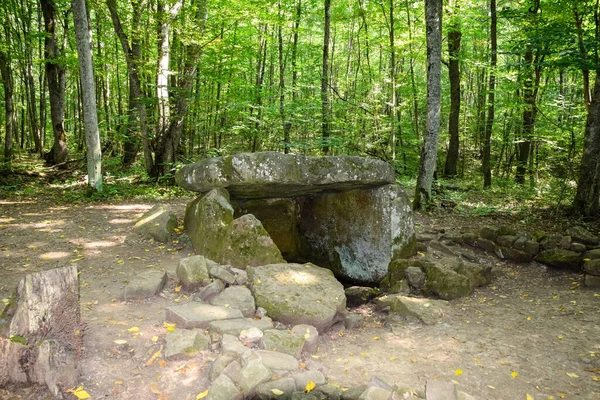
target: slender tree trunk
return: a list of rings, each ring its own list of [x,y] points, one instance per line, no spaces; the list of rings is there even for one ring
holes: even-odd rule
[[[17,135],[18,126],[17,119],[17,112],[14,106],[14,82],[12,74],[11,62],[6,52],[0,50],[0,71],[4,88],[5,122],[4,162],[10,166],[12,159],[14,137]]]
[[[448,177],[455,177],[457,174],[457,167],[459,155],[459,145],[460,141],[459,134],[459,122],[461,102],[461,96],[460,83],[461,79],[460,70],[460,50],[462,34],[459,19],[460,9],[452,9],[458,6],[457,2],[451,0],[449,3],[451,23],[448,29],[448,49],[449,59],[448,64],[450,87],[450,99],[449,130],[449,144],[444,171],[444,175]]]
[[[442,27],[442,0],[425,0],[426,31],[427,47],[427,110],[426,133],[421,151],[420,164],[413,206],[415,210],[431,204],[431,192],[434,174],[436,167],[437,153],[440,125],[441,101],[441,55],[442,37],[441,33]]]
[[[391,102],[389,115],[391,119],[390,130],[390,142],[392,163],[394,163],[396,159],[396,119],[395,121],[397,104],[396,91],[396,63],[395,40],[394,9],[394,0],[389,0],[389,35],[390,57],[390,94]]]
[[[73,13],[80,70],[82,95],[84,127],[87,156],[88,186],[98,192],[102,192],[101,152],[97,115],[95,87],[91,43],[91,33],[88,22],[85,3],[85,0],[72,0],[72,11]]]
[[[42,11],[43,11],[46,34],[45,41],[45,64],[50,102],[51,116],[54,139],[53,147],[48,158],[49,164],[54,165],[64,163],[67,159],[68,153],[64,123],[65,108],[66,86],[66,73],[64,65],[59,60],[61,53],[57,42],[56,31],[57,19],[56,12],[56,8],[52,0],[40,0]]]
[[[409,44],[408,42],[410,56],[409,65],[409,69],[411,81],[412,96],[413,104],[413,127],[415,135],[415,139],[420,139],[419,118],[418,95],[415,79],[414,65],[415,61],[413,50],[412,23],[412,19],[410,11],[411,4],[406,0],[407,24],[409,39]]]
[[[282,7],[281,0],[279,2],[279,13],[278,36],[278,52],[279,74],[279,88],[280,92],[279,101],[279,110],[283,129],[284,153],[288,154],[290,150],[290,140],[291,122],[286,118],[285,101],[285,68],[284,59],[283,36],[282,30],[283,18],[281,7]]]
[[[490,71],[488,93],[488,110],[484,136],[484,140],[482,164],[482,169],[484,180],[484,188],[490,187],[492,183],[491,166],[491,139],[495,113],[495,86],[496,82],[495,71],[497,64],[497,23],[496,0],[490,0],[491,25],[490,26],[491,54]],[[501,153],[500,159],[503,157]]]
[[[590,81],[590,72],[589,68],[587,64],[588,58],[587,51],[584,44],[582,22],[583,24],[583,14],[582,16],[576,6],[575,8],[574,6],[573,11],[576,29],[578,46],[580,52],[582,67],[581,69],[583,78],[583,97],[585,108],[589,113],[590,102],[591,104]]]
[[[329,56],[330,34],[330,21],[331,23],[330,10],[331,0],[324,0],[324,24],[323,47],[321,86],[321,98],[322,124],[322,140],[323,144],[322,151],[325,156],[329,153],[330,122],[330,116],[329,83]]]

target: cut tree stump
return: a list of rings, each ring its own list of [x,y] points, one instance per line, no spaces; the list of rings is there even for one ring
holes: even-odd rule
[[[74,387],[79,380],[78,361],[82,347],[83,326],[80,319],[78,272],[76,266],[71,266],[27,275],[19,284],[7,307],[0,313],[0,387],[8,382],[46,384],[57,399],[63,398],[64,389]]]

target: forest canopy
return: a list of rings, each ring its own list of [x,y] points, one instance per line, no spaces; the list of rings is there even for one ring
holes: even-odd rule
[[[428,65],[426,3],[439,8],[441,27],[441,109],[435,169],[437,178],[462,179],[488,187],[510,179],[520,185],[558,193],[559,201],[571,203],[585,215],[598,214],[600,191],[600,98],[598,50],[600,26],[598,0],[514,0],[496,5],[496,0],[443,1],[375,0],[90,0],[85,3],[93,58],[93,80],[82,79],[74,13],[77,0],[6,0],[0,6],[0,62],[3,110],[0,116],[4,163],[8,171],[12,160],[36,153],[50,165],[62,166],[86,152],[85,92],[92,83],[95,90],[98,135],[103,158],[117,157],[125,168],[141,163],[150,178],[172,175],[177,166],[200,158],[246,151],[271,150],[313,155],[364,155],[392,162],[400,179],[416,177],[427,130]]]

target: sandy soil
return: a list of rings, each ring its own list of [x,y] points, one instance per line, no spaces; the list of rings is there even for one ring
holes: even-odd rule
[[[391,327],[384,327],[385,317],[362,307],[368,325],[362,329],[329,334],[321,338],[319,351],[305,362],[309,365],[319,364],[331,382],[345,388],[366,383],[375,375],[390,383],[422,389],[428,379],[454,380],[462,390],[480,399],[525,399],[527,393],[535,399],[600,399],[600,292],[583,288],[580,275],[549,270],[538,264],[517,265],[481,255],[501,272],[492,284],[476,290],[470,297],[451,302],[452,307],[441,324],[429,327],[410,322]],[[94,399],[193,399],[208,387],[206,368],[213,354],[204,354],[186,362],[157,360],[150,366],[145,365],[164,343],[164,307],[186,300],[187,294],[175,290],[174,272],[178,259],[193,253],[183,243],[160,245],[128,237],[135,220],[153,205],[126,203],[95,205],[56,206],[42,202],[0,200],[0,299],[8,297],[24,274],[77,263],[80,273],[82,317],[86,324],[81,383]],[[163,294],[147,301],[122,303],[119,298],[124,283],[136,274],[149,268],[166,269],[171,279]],[[43,388],[12,387],[0,389],[0,399],[49,399]],[[417,216],[420,230],[438,226],[476,223],[471,219],[439,219]],[[182,217],[186,199],[168,202]],[[115,344],[118,339],[127,340],[126,344]],[[135,332],[128,331],[133,327],[140,328]]]

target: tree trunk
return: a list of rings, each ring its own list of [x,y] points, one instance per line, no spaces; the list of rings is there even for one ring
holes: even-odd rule
[[[329,90],[328,86],[329,82],[329,54],[330,32],[330,10],[331,0],[324,0],[324,25],[322,68],[321,85],[321,100],[322,122],[322,140],[323,144],[322,151],[325,156],[329,153],[330,121],[330,109]]]
[[[442,37],[441,33],[442,25],[442,0],[425,0],[427,55],[427,111],[426,132],[420,158],[420,164],[413,206],[415,210],[431,204],[431,192],[437,157],[437,148],[439,136],[441,104],[441,53]]]
[[[0,69],[4,90],[5,120],[5,132],[4,155],[4,162],[10,166],[12,159],[13,144],[14,138],[17,134],[18,125],[17,120],[17,112],[14,106],[14,82],[12,74],[11,62],[7,55],[4,51],[0,51]]]
[[[40,0],[42,11],[43,11],[46,34],[45,39],[45,64],[48,87],[52,125],[54,138],[54,143],[47,160],[52,165],[62,164],[67,160],[68,154],[64,124],[66,89],[66,73],[64,65],[58,60],[61,56],[56,36],[56,27],[57,23],[56,10],[53,0]]]
[[[591,104],[590,81],[590,70],[587,64],[588,60],[587,52],[585,46],[583,36],[583,29],[582,25],[583,21],[583,14],[582,16],[576,6],[575,8],[574,6],[573,11],[576,29],[578,46],[580,52],[582,68],[581,68],[583,79],[583,97],[585,108],[589,113],[590,102]]]
[[[460,80],[461,80],[459,63],[461,40],[462,34],[458,15],[460,11],[451,9],[459,6],[455,1],[449,1],[451,23],[448,29],[448,49],[449,59],[448,64],[450,88],[449,141],[449,145],[445,164],[444,175],[448,177],[455,177],[457,174],[457,167],[459,155],[459,122],[461,102]]]
[[[482,169],[484,180],[484,188],[490,187],[492,183],[491,166],[491,140],[493,125],[495,114],[495,71],[497,63],[497,23],[496,0],[490,0],[491,25],[490,26],[491,56],[490,71],[488,93],[488,109],[487,118],[485,126],[484,141],[482,163]],[[502,157],[501,153],[500,160]]]
[[[389,35],[390,57],[390,69],[389,73],[390,83],[390,113],[389,113],[391,121],[390,128],[390,142],[392,163],[395,164],[396,156],[396,126],[395,121],[397,104],[396,76],[395,28],[394,21],[394,0],[389,0]]]
[[[87,159],[88,186],[98,192],[102,192],[101,150],[97,116],[95,84],[94,77],[91,43],[91,35],[86,12],[85,0],[72,0],[72,9],[76,36],[77,50],[79,58],[79,66],[81,81],[83,113]]]

